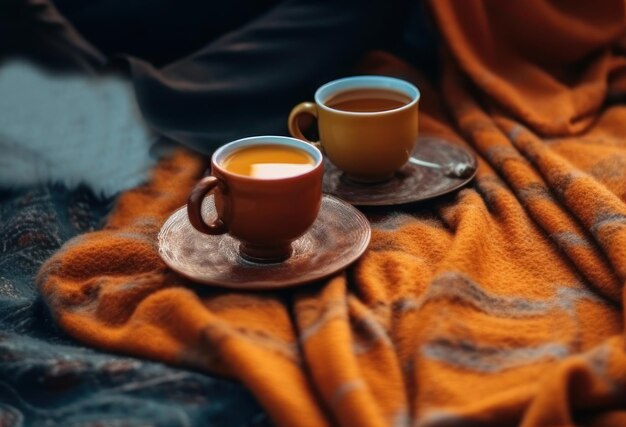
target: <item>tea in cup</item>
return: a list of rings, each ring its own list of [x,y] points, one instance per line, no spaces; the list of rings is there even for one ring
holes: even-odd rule
[[[225,145],[214,152],[211,161],[211,175],[199,180],[188,198],[187,211],[190,222],[198,231],[212,235],[227,233],[240,241],[240,255],[248,261],[269,263],[283,261],[291,255],[291,243],[305,233],[316,220],[321,205],[323,169],[322,155],[317,148],[298,139],[278,136],[258,136],[238,140]],[[218,219],[208,225],[202,217],[201,208],[202,202],[209,193],[214,194]]]
[[[291,112],[288,122],[290,133],[295,137],[313,144],[321,150],[336,167],[343,171],[347,178],[353,181],[363,183],[373,183],[387,180],[408,161],[415,145],[418,133],[418,104],[421,93],[415,86],[403,80],[381,76],[358,76],[336,80],[321,86],[315,93],[315,103],[304,102],[296,106]],[[303,135],[298,123],[299,117],[304,114],[309,114],[318,119],[319,141],[310,141]]]

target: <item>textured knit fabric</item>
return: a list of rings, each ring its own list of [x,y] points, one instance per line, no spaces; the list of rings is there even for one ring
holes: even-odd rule
[[[166,268],[156,252],[155,238],[161,224],[173,210],[183,204],[190,187],[203,171],[205,160],[183,151],[157,166],[151,183],[122,195],[104,230],[82,236],[65,245],[40,271],[40,288],[58,323],[75,338],[100,348],[142,356],[236,378],[250,388],[278,426],[427,426],[478,425],[505,426],[626,425],[626,358],[623,311],[626,247],[626,106],[619,103],[626,87],[620,37],[624,29],[624,2],[605,1],[592,7],[586,1],[550,2],[536,0],[522,2],[434,0],[430,5],[445,46],[442,81],[433,89],[407,66],[383,53],[370,56],[362,66],[366,72],[397,75],[417,83],[422,91],[420,132],[443,136],[476,152],[480,166],[474,185],[429,204],[369,212],[374,231],[369,249],[354,266],[322,283],[277,293],[223,291],[190,283]]]
[[[111,199],[102,199],[83,187],[71,191],[59,185],[30,188],[18,191],[0,191],[0,425],[8,427],[94,427],[98,426],[153,427],[203,427],[212,426],[261,427],[270,425],[268,418],[246,389],[234,382],[159,363],[87,348],[71,339],[54,323],[37,292],[33,276],[44,261],[72,236],[99,228],[111,206]]]

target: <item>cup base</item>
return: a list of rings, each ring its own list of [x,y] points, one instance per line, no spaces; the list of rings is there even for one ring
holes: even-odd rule
[[[361,185],[371,185],[380,184],[386,182],[390,180],[395,176],[393,172],[387,175],[378,177],[364,176],[356,175],[345,173],[342,176],[342,178],[349,182]]]
[[[245,243],[241,243],[239,247],[239,255],[247,261],[254,263],[266,264],[283,262],[291,256],[292,252],[292,248],[291,244],[275,246],[262,246]]]

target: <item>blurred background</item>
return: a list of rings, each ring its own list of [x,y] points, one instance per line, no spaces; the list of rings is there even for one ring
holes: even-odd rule
[[[369,51],[383,49],[402,57],[436,77],[437,40],[422,2],[399,0],[385,1],[237,0],[226,2],[166,1],[5,0],[0,7],[0,151],[0,186],[5,188],[55,182],[71,187],[82,184],[107,197],[141,182],[156,158],[166,152],[171,144],[181,144],[207,155],[221,144],[246,136],[265,134],[287,134],[286,119],[292,105],[311,98],[316,87],[331,79],[352,74],[360,59]]]

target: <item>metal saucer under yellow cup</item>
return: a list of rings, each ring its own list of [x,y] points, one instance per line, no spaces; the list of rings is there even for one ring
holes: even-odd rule
[[[343,171],[348,179],[361,183],[374,183],[387,180],[408,161],[417,139],[418,131],[418,104],[420,96],[419,90],[412,84],[403,80],[384,76],[355,76],[332,81],[320,87],[315,93],[315,103],[307,102],[300,103],[291,112],[288,123],[290,133],[295,137],[316,145],[336,167]],[[349,111],[333,108],[330,104],[343,94],[354,94],[357,98],[361,92],[365,96],[373,91],[380,93],[387,92],[393,96],[401,95],[406,101],[396,108],[379,111]],[[298,124],[298,117],[306,113],[317,118],[320,141],[310,141],[302,133]]]

